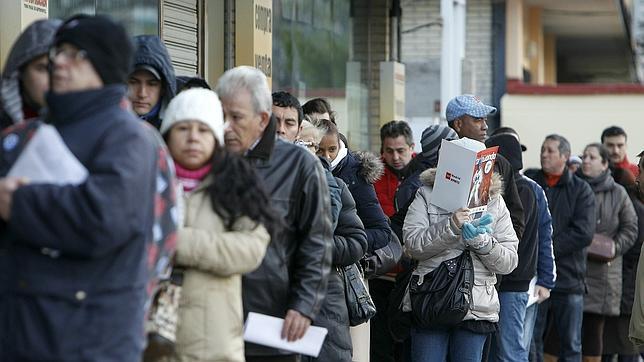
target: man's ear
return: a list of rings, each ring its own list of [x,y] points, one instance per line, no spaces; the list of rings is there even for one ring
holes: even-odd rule
[[[270,113],[266,112],[262,112],[258,115],[260,115],[260,123],[261,131],[264,131],[268,125],[270,121],[271,116]]]
[[[462,121],[460,119],[456,119],[453,121],[453,125],[452,127],[457,133],[461,133],[460,132],[462,124]]]

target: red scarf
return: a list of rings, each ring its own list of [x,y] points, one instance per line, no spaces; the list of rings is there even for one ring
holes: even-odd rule
[[[208,163],[204,166],[198,169],[194,170],[189,170],[174,162],[177,178],[183,188],[184,192],[188,193],[194,190],[201,182],[207,175],[211,169],[212,165]]]
[[[562,175],[563,174],[549,174],[544,172],[546,184],[550,187],[554,187],[559,181]]]

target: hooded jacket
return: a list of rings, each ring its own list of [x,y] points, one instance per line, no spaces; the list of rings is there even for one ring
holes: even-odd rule
[[[47,53],[53,41],[55,32],[62,23],[59,19],[51,19],[49,20],[39,20],[30,25],[19,37],[14,44],[7,59],[0,81],[0,127],[3,129],[13,124],[19,123],[24,120],[25,116],[23,112],[24,107],[33,107],[35,105],[25,104],[20,84],[21,68],[35,58]]]
[[[510,214],[501,195],[503,184],[501,177],[495,173],[490,188],[490,199],[487,210],[495,219],[491,225],[493,233],[480,235],[491,242],[491,248],[485,253],[471,252],[474,271],[474,281],[471,306],[464,320],[479,320],[497,323],[500,305],[497,292],[494,286],[497,280],[495,274],[509,274],[518,264],[517,246],[519,242],[511,222]],[[421,174],[422,185],[408,211],[403,228],[404,250],[411,257],[418,261],[418,265],[413,274],[421,277],[432,271],[444,261],[460,255],[466,248],[460,229],[455,229],[450,219],[452,213],[431,204],[434,181],[436,176],[436,169],[429,169]],[[411,310],[407,295],[404,310]]]
[[[159,37],[155,35],[139,35],[134,38],[135,49],[133,69],[141,65],[146,65],[151,66],[158,71],[162,78],[163,92],[160,101],[161,103],[159,112],[151,117],[144,119],[159,130],[165,109],[177,92],[175,73],[169,54],[165,46]]]
[[[356,203],[357,213],[364,225],[367,234],[368,252],[371,252],[387,245],[389,241],[391,232],[387,218],[381,208],[374,189],[373,184],[382,174],[384,166],[378,157],[368,152],[354,152],[350,151],[337,165],[332,171],[335,176],[341,178],[347,185]]]
[[[147,275],[147,242],[152,239],[157,168],[157,150],[151,134],[131,113],[121,106],[125,96],[125,86],[112,84],[101,89],[48,96],[49,120],[57,129],[71,152],[88,169],[89,177],[80,185],[31,184],[19,188],[13,195],[12,211],[7,230],[3,230],[1,244],[7,282],[0,289],[0,348],[0,356],[9,361],[26,360],[107,360],[132,361],[140,358],[144,344],[143,322]]]
[[[601,262],[588,259],[587,264],[586,276],[587,294],[584,298],[584,311],[607,316],[617,316],[620,312],[620,303],[622,295],[622,256],[635,242],[638,230],[636,213],[624,187],[615,182],[608,170],[596,178],[588,178],[579,172],[583,179],[590,184],[596,199],[596,232],[610,237],[615,243],[615,258],[610,262]]]
[[[275,232],[262,263],[255,271],[244,275],[242,285],[244,309],[245,313],[255,312],[283,318],[290,308],[315,321],[324,300],[332,259],[332,241],[333,234],[328,187],[322,165],[316,157],[303,148],[276,138],[276,120],[272,118],[258,143],[246,156],[256,171],[270,197],[271,204],[285,225]],[[289,353],[249,343],[246,343],[246,356],[265,356],[287,354]]]
[[[529,170],[525,172],[526,176],[531,178],[541,186],[545,192],[552,218],[553,234],[552,238],[557,271],[557,281],[552,291],[573,294],[585,294],[586,256],[586,248],[591,243],[595,228],[596,219],[595,210],[595,197],[589,185],[578,177],[571,174],[566,167],[560,179],[554,187],[549,187],[545,180],[545,176],[542,170]]]

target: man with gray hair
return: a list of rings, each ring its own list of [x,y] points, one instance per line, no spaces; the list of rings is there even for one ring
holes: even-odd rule
[[[534,341],[538,361],[543,360],[544,349],[548,356],[547,360],[556,360],[557,354],[560,361],[581,361],[581,330],[583,314],[583,296],[585,292],[586,257],[585,249],[591,243],[595,228],[595,196],[589,185],[584,181],[568,171],[567,162],[571,154],[569,142],[561,135],[553,134],[546,137],[541,148],[541,170],[532,170],[525,174],[540,185],[545,191],[552,218],[553,233],[552,238],[557,271],[557,278],[549,299],[545,300],[539,306],[534,332]],[[548,312],[552,317],[553,328],[559,336],[558,349],[551,333],[544,343],[544,334]]]
[[[219,80],[216,90],[221,99],[226,123],[224,138],[227,151],[242,155],[252,164],[271,198],[272,204],[280,216],[283,225],[266,225],[272,233],[272,239],[262,263],[258,269],[244,276],[242,291],[245,312],[256,312],[285,319],[281,337],[294,342],[302,337],[319,311],[324,298],[331,265],[331,244],[333,235],[328,187],[322,166],[316,157],[303,148],[276,137],[276,120],[271,116],[272,100],[266,77],[257,68],[242,66],[228,70]],[[246,361],[296,361],[298,356],[279,350],[246,343]]]

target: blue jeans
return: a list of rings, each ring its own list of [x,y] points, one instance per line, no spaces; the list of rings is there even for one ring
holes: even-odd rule
[[[538,303],[535,303],[526,308],[525,318],[524,321],[523,342],[522,340],[523,345],[526,349],[526,351],[531,351],[531,346],[535,325],[538,307]]]
[[[492,362],[504,362],[508,361],[517,362],[527,362],[528,358],[528,350],[523,343],[524,325],[528,295],[526,292],[499,292],[500,307],[499,318],[499,326],[489,359]]]
[[[464,329],[456,328],[447,331],[412,328],[411,335],[411,348],[412,362],[442,362],[446,361],[448,353],[451,361],[468,362],[480,362],[482,357],[483,349],[486,339],[489,334],[481,334],[472,332]]]
[[[559,361],[566,362],[579,362],[582,360],[581,345],[581,332],[583,316],[583,294],[571,294],[552,292],[549,299],[539,305],[538,310],[537,319],[535,325],[533,341],[536,351],[536,361],[543,361],[543,350],[544,346],[543,341],[545,336],[547,320],[549,313],[552,326],[556,330],[559,337],[560,348],[558,353]]]

